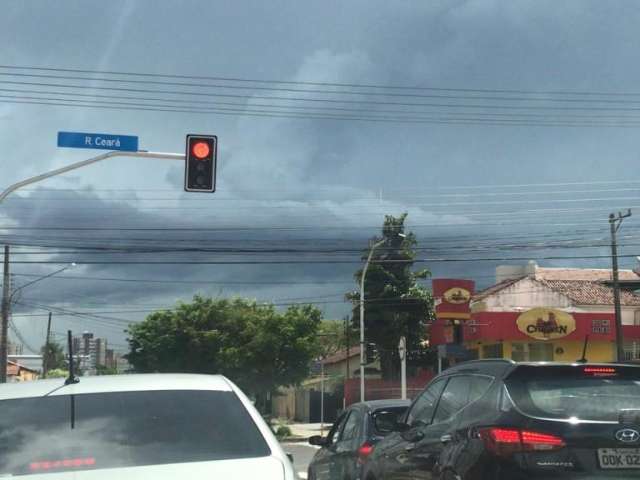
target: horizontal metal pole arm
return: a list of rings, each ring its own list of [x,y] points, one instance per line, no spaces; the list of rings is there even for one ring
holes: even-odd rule
[[[185,154],[139,151],[134,152],[118,151],[111,151],[92,158],[74,163],[70,165],[39,175],[23,180],[7,187],[0,195],[0,203],[9,195],[13,192],[25,186],[83,167],[96,163],[109,158],[118,157],[130,157],[153,158],[173,160],[185,160]]]

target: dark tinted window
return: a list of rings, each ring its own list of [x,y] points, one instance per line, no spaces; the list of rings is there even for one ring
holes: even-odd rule
[[[379,436],[384,436],[390,433],[396,423],[402,422],[403,416],[407,411],[407,407],[392,407],[376,411],[371,415],[371,420],[372,428],[374,435]],[[376,428],[376,419],[379,415],[383,415],[388,416],[386,424],[389,427],[382,430]],[[395,416],[395,421],[390,420]]]
[[[458,376],[450,379],[446,386],[438,404],[433,422],[438,423],[446,420],[450,418],[467,405],[469,396],[471,377],[467,376]]]
[[[351,440],[355,438],[359,435],[360,431],[360,424],[362,423],[362,419],[361,414],[357,410],[353,410],[349,415],[341,435],[339,441],[346,441]]]
[[[494,378],[489,377],[479,376],[471,376],[469,379],[469,397],[467,403],[471,403],[479,399],[486,393],[490,386]]]
[[[342,414],[334,424],[328,435],[328,444],[332,444],[339,440],[338,439],[346,421],[349,412],[347,412]]]
[[[621,416],[634,412],[640,413],[640,368],[626,367],[535,367],[521,366],[509,378],[506,383],[510,394],[517,406],[527,414],[536,416],[568,419],[572,417],[583,420],[602,421],[619,421]]]
[[[446,379],[440,379],[433,383],[417,398],[408,414],[406,422],[410,425],[413,425],[419,422],[426,424],[431,423],[435,407],[439,397],[446,382]]]
[[[4,476],[83,469],[93,469],[267,456],[270,450],[257,427],[234,393],[203,391],[153,391],[91,394],[0,401],[0,476]],[[71,415],[73,401],[76,415]]]

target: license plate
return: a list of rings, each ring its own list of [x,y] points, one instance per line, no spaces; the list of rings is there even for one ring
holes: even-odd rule
[[[598,455],[600,467],[603,469],[640,469],[640,448],[628,449],[623,448],[619,449],[598,449]]]

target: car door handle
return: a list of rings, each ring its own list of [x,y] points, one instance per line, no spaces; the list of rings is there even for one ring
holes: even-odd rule
[[[443,435],[440,437],[440,441],[443,443],[450,443],[453,439],[452,435],[446,434],[447,435]]]

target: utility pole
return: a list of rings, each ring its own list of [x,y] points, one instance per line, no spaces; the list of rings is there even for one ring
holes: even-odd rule
[[[347,315],[344,319],[345,336],[346,350],[346,367],[343,398],[343,409],[346,409],[346,394],[347,380],[349,380],[350,374],[350,353],[349,318]]]
[[[617,217],[613,212],[609,216],[609,220],[611,233],[612,266],[613,288],[614,306],[616,341],[617,362],[624,362],[624,343],[622,326],[619,283],[618,264],[618,258],[616,238],[616,234],[620,227],[624,219],[631,216],[630,208],[625,215],[618,211]]]
[[[52,319],[52,312],[49,312],[47,328],[45,347],[44,351],[43,360],[43,378],[47,377],[49,366],[50,342],[51,327]]]
[[[401,362],[401,399],[407,399],[407,378],[406,371],[407,351],[406,336],[401,336],[399,344],[399,354]]]
[[[10,280],[9,261],[10,247],[5,244],[4,251],[4,262],[3,283],[1,316],[0,339],[0,383],[7,383],[7,378],[8,330],[10,302]]]

